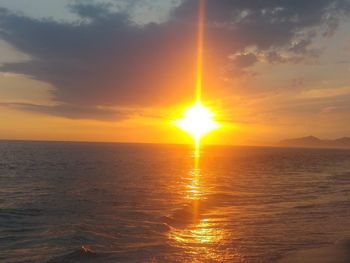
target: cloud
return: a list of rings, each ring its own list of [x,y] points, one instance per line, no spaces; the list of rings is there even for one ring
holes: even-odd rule
[[[53,95],[58,106],[51,108],[29,105],[22,108],[52,114],[59,113],[67,117],[86,117],[103,118],[103,114],[111,116],[109,112],[101,111],[101,107],[122,106],[150,106],[174,103],[194,96],[193,88],[195,80],[196,26],[197,1],[186,0],[172,10],[167,20],[158,23],[138,24],[132,21],[126,12],[115,11],[109,4],[71,4],[69,9],[81,18],[76,22],[68,22],[45,19],[35,19],[0,8],[0,37],[21,52],[30,55],[31,60],[23,62],[7,63],[0,66],[0,71],[4,72],[28,75],[32,78],[49,83],[54,87]],[[282,63],[302,63],[301,57],[317,57],[318,53],[312,47],[317,31],[328,37],[336,28],[340,16],[350,8],[346,1],[336,0],[273,0],[257,1],[235,0],[221,0],[219,1],[206,1],[207,8],[205,62],[205,83],[209,86],[224,86],[222,73],[230,78],[244,73],[264,56],[267,62]],[[288,51],[288,59],[282,56]],[[256,52],[249,52],[252,47]]]
[[[150,105],[164,103],[178,99],[183,96],[190,96],[191,87],[194,82],[194,45],[187,43],[195,43],[193,34],[174,25],[152,24],[141,26],[133,24],[126,15],[117,13],[101,15],[101,9],[97,17],[88,16],[92,21],[72,24],[48,20],[38,20],[25,17],[2,10],[1,26],[2,30],[0,34],[2,38],[21,51],[32,56],[32,60],[25,62],[4,64],[0,69],[4,72],[11,72],[28,75],[35,79],[50,83],[55,89],[53,94],[58,102],[82,105]],[[86,6],[77,6],[76,9],[81,8],[86,12]]]
[[[93,4],[85,4],[82,2],[79,4],[70,4],[69,6],[71,11],[76,14],[82,18],[89,18],[93,19],[104,18],[109,15],[111,14],[109,10],[114,6],[110,3],[100,3],[92,5]]]
[[[338,88],[333,88],[313,89],[301,92],[301,97],[306,98],[321,98],[334,97],[350,95],[350,87],[340,87]]]
[[[112,109],[104,108],[93,106],[79,106],[70,104],[48,105],[42,105],[26,103],[0,103],[0,107],[4,107],[27,111],[37,113],[42,113],[60,117],[63,117],[71,119],[86,119],[106,121],[119,121],[128,118],[132,113],[125,111],[119,111]]]

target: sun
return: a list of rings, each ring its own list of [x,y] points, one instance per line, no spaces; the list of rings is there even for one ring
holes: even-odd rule
[[[220,125],[214,120],[214,113],[208,108],[203,105],[198,100],[194,105],[190,107],[185,110],[183,118],[176,121],[176,125],[193,136],[195,140],[196,144],[198,144],[202,136],[208,133]]]
[[[204,0],[199,1],[198,18],[198,28],[197,51],[197,56],[196,89],[196,103],[190,107],[185,110],[183,118],[176,121],[178,127],[192,135],[195,141],[195,147],[198,151],[199,148],[200,140],[202,136],[208,133],[220,125],[214,120],[214,113],[208,108],[201,103],[203,67],[203,50],[204,32],[205,4]]]

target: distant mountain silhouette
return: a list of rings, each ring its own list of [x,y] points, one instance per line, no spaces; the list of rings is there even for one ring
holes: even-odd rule
[[[323,140],[313,136],[308,136],[306,137],[290,139],[283,140],[278,143],[279,146],[298,147],[319,148],[350,148],[350,139],[349,137],[345,137],[333,140]]]

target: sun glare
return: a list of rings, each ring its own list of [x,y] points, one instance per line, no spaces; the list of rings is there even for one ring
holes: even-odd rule
[[[204,0],[197,2],[199,3],[198,14],[198,23],[197,56],[196,89],[196,103],[190,107],[185,110],[183,118],[179,119],[176,123],[178,127],[187,132],[193,136],[195,141],[196,150],[199,150],[199,145],[201,137],[219,126],[219,124],[213,119],[214,115],[212,111],[201,103],[202,88],[203,62],[203,51],[204,29],[204,21],[205,13]]]
[[[183,118],[179,119],[176,123],[178,127],[187,132],[191,134],[194,138],[196,143],[199,143],[201,137],[219,126],[219,124],[213,119],[214,115],[211,110],[203,105],[198,101],[196,104],[186,109]]]

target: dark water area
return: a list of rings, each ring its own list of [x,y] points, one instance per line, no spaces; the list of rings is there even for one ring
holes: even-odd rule
[[[346,150],[208,146],[201,149],[200,157],[196,157],[191,146],[128,144],[0,141],[0,262],[47,262],[51,263],[68,262],[277,262],[298,251],[328,248],[340,241],[350,237],[350,151]]]

